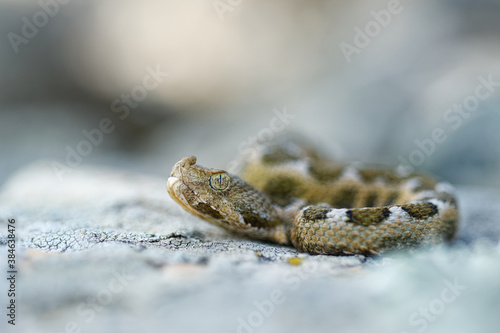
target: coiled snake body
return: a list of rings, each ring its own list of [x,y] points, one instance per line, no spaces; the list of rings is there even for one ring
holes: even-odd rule
[[[234,233],[253,239],[291,245],[300,251],[316,254],[353,254],[374,255],[390,250],[415,248],[423,245],[453,240],[458,224],[458,213],[452,186],[427,176],[414,174],[404,175],[385,169],[366,168],[359,165],[340,165],[322,158],[311,149],[291,141],[265,147],[248,159],[239,178],[222,170],[209,169],[196,165],[196,158],[192,156],[183,158],[175,164],[167,184],[167,189],[171,197],[189,212]]]

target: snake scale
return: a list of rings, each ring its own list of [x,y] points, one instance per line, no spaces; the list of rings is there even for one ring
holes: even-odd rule
[[[354,254],[375,255],[391,250],[405,250],[452,240],[458,227],[458,210],[452,186],[426,175],[416,174],[403,174],[389,169],[369,167],[358,164],[342,165],[323,158],[311,148],[292,141],[271,144],[257,150],[249,157],[239,177],[222,170],[205,168],[196,164],[196,156],[185,157],[175,164],[167,183],[167,189],[171,197],[187,211],[234,233],[251,239],[294,246],[299,251],[315,254],[350,255]]]

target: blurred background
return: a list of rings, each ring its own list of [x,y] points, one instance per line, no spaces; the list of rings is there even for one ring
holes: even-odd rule
[[[81,165],[102,165],[167,177],[173,164],[183,156],[195,154],[201,165],[230,169],[232,158],[258,141],[265,141],[285,131],[299,133],[339,160],[354,160],[392,165],[404,164],[435,173],[457,184],[500,186],[500,0],[388,1],[354,1],[244,0],[136,1],[2,0],[0,6],[0,184],[18,169],[42,157],[54,162],[55,178],[63,179]]]

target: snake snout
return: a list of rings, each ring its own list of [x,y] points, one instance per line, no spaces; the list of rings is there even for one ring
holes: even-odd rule
[[[190,166],[195,164],[197,160],[198,159],[194,156],[189,156],[184,158],[178,163],[183,163],[185,166],[186,164]]]
[[[194,165],[195,164],[197,160],[195,156],[189,156],[183,158],[173,166],[170,176],[171,177],[182,178],[183,171],[190,168],[190,166]]]

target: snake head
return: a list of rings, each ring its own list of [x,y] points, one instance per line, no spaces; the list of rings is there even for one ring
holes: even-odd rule
[[[287,243],[283,225],[276,209],[266,195],[246,183],[238,177],[230,174],[223,170],[205,168],[196,164],[196,156],[189,156],[182,159],[174,165],[167,183],[167,190],[171,197],[182,207],[187,211],[211,223],[244,236],[283,243]]]
[[[173,169],[167,182],[167,189],[171,197],[182,207],[191,213],[207,220],[223,218],[218,205],[219,202],[221,193],[216,193],[222,191],[229,186],[229,177],[221,170],[210,170],[196,165],[196,156],[189,156],[182,159],[174,165]]]

